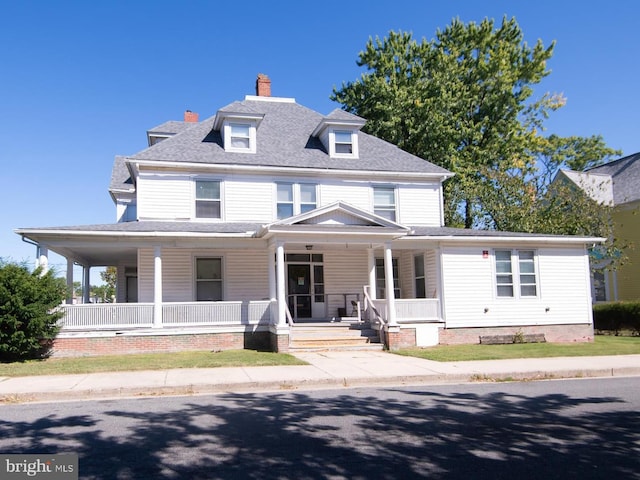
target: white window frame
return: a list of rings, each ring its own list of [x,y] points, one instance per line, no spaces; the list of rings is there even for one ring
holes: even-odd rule
[[[220,300],[212,300],[215,301],[224,301],[225,297],[225,264],[223,256],[195,255],[193,258],[193,295],[194,301],[212,301],[210,300],[198,300],[198,281],[219,282],[220,284]],[[220,279],[198,279],[198,260],[220,260]]]
[[[217,178],[204,178],[200,177],[193,179],[193,209],[192,218],[198,221],[218,221],[223,220],[224,214],[224,209],[223,196],[224,198],[223,186],[224,184],[222,180]],[[219,184],[219,199],[197,199],[197,182],[214,182]],[[219,217],[197,217],[197,201],[215,201],[219,202],[220,208],[220,213]]]
[[[376,284],[376,294],[378,299],[386,299],[386,288],[385,261],[384,257],[376,257],[375,260]],[[392,269],[394,285],[394,298],[400,299],[402,291],[400,284],[400,261],[398,257],[392,257]]]
[[[398,222],[399,217],[398,208],[398,195],[396,186],[390,185],[381,184],[379,185],[372,185],[371,195],[372,207],[373,213],[393,222]],[[376,205],[375,191],[383,189],[388,190],[393,190],[393,197],[394,201],[393,205],[380,205]],[[380,211],[387,212],[393,211],[393,218],[389,218],[384,215],[379,213]],[[393,209],[389,208],[392,206]]]
[[[256,153],[257,149],[256,144],[256,121],[244,121],[240,119],[232,119],[224,122],[223,126],[224,138],[223,137],[225,151],[229,152],[246,153]],[[243,147],[235,147],[232,143],[232,128],[235,126],[249,127],[248,137],[243,136],[242,138],[248,138],[249,142],[249,146],[247,148]]]
[[[427,298],[427,281],[425,258],[425,254],[423,253],[413,255],[414,281],[414,298]],[[424,290],[424,296],[418,296],[418,284],[420,281],[422,285]],[[422,265],[422,275],[418,275],[418,271],[416,269],[416,265]]]
[[[275,184],[275,209],[274,218],[279,220],[283,218],[278,218],[278,205],[286,202],[280,202],[278,198],[278,187],[281,185],[287,185],[291,187],[292,191],[292,201],[287,203],[292,205],[292,216],[298,215],[317,208],[319,204],[319,193],[318,184],[310,182],[295,182],[277,181]],[[312,186],[315,190],[315,206],[311,209],[306,209],[303,213],[303,205],[313,205],[308,202],[302,202],[301,186]]]
[[[493,250],[493,273],[494,295],[496,299],[535,299],[540,298],[540,278],[538,264],[538,255],[537,250],[528,248],[511,249],[505,248],[497,248]],[[498,272],[497,263],[497,252],[509,252],[511,269],[510,273],[504,272]],[[521,253],[530,252],[534,255],[530,262],[533,266],[533,272],[525,272],[521,271]],[[512,295],[499,295],[498,286],[511,286],[512,290]],[[532,284],[535,288],[536,295],[527,295],[523,294],[523,287],[531,286]],[[498,276],[511,275],[511,283],[498,282]],[[522,281],[525,276],[534,275],[534,283],[526,282]]]
[[[329,129],[329,152],[331,157],[336,158],[359,158],[358,139],[358,132],[356,131],[342,128]],[[336,138],[336,134],[351,134],[351,143],[343,142],[337,142]],[[351,153],[337,152],[336,144],[351,145]]]

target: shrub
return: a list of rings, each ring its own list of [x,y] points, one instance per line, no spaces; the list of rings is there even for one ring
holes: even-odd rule
[[[594,305],[593,311],[594,313],[594,328],[597,330],[605,330],[614,332],[616,336],[623,330],[630,330],[640,335],[640,301],[627,301],[625,302],[613,302]]]
[[[63,279],[55,277],[53,270],[43,274],[40,268],[30,273],[25,265],[4,262],[0,259],[0,361],[4,362],[45,357],[49,352],[53,341],[59,330],[58,322],[64,314],[57,308],[66,297],[66,286]]]

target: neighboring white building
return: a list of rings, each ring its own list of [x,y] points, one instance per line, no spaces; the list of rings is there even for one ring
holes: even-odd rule
[[[17,233],[38,243],[44,252],[53,251],[84,267],[118,266],[117,304],[68,306],[65,327],[56,347],[82,353],[82,349],[132,350],[177,337],[203,348],[230,348],[263,344],[276,351],[286,351],[297,323],[310,319],[319,323],[339,320],[359,306],[361,316],[379,330],[388,348],[443,343],[477,343],[481,335],[543,333],[548,341],[587,341],[593,338],[588,248],[600,239],[445,228],[441,185],[452,173],[361,131],[366,120],[337,109],[325,117],[288,99],[271,97],[268,77],[258,76],[257,94],[221,108],[215,116],[198,123],[196,115],[187,111],[184,122],[167,122],[147,132],[149,148],[132,156],[116,158],[109,190],[117,208],[116,224],[18,229]]]

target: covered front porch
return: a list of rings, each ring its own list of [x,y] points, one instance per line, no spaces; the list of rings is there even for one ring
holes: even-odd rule
[[[292,327],[304,322],[329,323],[348,319],[368,323],[383,333],[387,348],[392,348],[391,334],[410,327],[417,332],[423,325],[442,325],[439,251],[436,245],[401,242],[410,229],[371,214],[338,204],[268,225],[196,224],[188,222],[137,222],[81,228],[50,229],[29,233],[28,237],[39,244],[42,252],[53,251],[66,257],[69,265],[80,264],[85,267],[85,282],[89,268],[96,266],[117,266],[116,302],[99,304],[65,304],[62,334],[77,337],[83,333],[91,334],[146,335],[178,334],[198,331],[214,334],[232,332],[268,336],[270,348],[276,351],[287,351]],[[67,283],[73,285],[73,268],[67,268]]]

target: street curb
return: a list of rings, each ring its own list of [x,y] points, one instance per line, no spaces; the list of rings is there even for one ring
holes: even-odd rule
[[[495,372],[490,374],[470,373],[375,377],[333,378],[306,380],[283,380],[263,382],[230,382],[214,384],[195,384],[153,387],[126,387],[106,389],[92,389],[72,391],[19,393],[0,396],[0,406],[5,405],[25,403],[116,399],[129,398],[150,398],[158,396],[183,396],[230,393],[273,392],[283,392],[299,390],[354,388],[378,386],[382,387],[420,385],[431,385],[527,381],[591,378],[623,377],[640,376],[640,367],[622,367],[601,369],[577,369],[550,371],[504,372]]]

